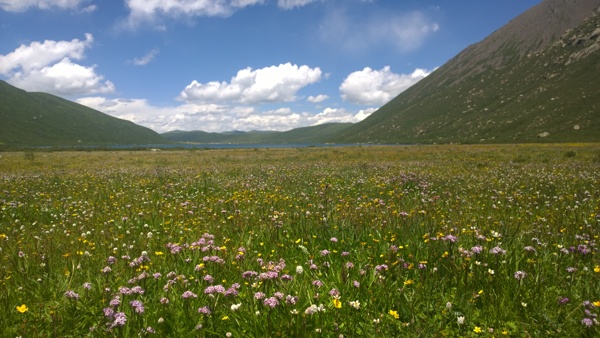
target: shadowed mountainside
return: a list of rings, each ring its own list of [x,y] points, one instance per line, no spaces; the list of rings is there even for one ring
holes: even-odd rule
[[[46,93],[30,93],[12,86],[0,80],[0,145],[8,146],[74,146],[120,144],[139,144],[166,143],[165,139],[155,132],[147,128],[139,126],[131,122],[115,118],[74,102]]]

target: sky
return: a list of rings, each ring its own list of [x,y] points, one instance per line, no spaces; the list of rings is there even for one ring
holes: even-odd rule
[[[139,0],[0,0],[0,79],[29,92],[47,92],[90,107],[115,117],[128,120],[161,133],[174,130],[199,130],[210,132],[264,130],[284,130],[332,122],[358,122],[445,63],[469,45],[478,42],[541,0]]]

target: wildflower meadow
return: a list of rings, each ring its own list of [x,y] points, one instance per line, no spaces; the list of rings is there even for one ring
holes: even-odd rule
[[[137,151],[37,151],[0,153],[0,337],[8,337],[458,337],[600,337],[600,264],[598,244],[600,232],[600,146],[592,145],[446,146],[377,146],[328,148]]]

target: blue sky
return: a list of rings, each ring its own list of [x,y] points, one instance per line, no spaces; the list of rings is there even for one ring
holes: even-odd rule
[[[113,116],[129,120],[162,133],[171,130],[200,130],[212,132],[235,130],[284,130],[329,122],[358,122],[470,45],[481,40],[541,0],[467,0],[463,1],[403,0],[50,0],[0,0],[0,78],[22,89],[47,92],[78,102]]]

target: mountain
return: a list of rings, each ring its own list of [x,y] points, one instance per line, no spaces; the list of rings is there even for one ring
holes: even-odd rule
[[[379,109],[366,119],[330,137],[327,141],[342,143],[362,142],[377,143],[438,143],[561,142],[600,142],[600,0],[545,0],[522,14],[478,43],[471,45],[438,69]]]
[[[166,143],[165,139],[155,132],[147,128],[139,126],[131,122],[115,118],[74,102],[45,93],[30,93],[12,86],[5,82],[0,80],[0,133],[0,146],[66,146],[89,145],[128,144],[141,144]]]
[[[176,142],[205,143],[229,143],[238,144],[247,143],[278,144],[325,143],[325,140],[332,134],[338,133],[352,125],[351,123],[328,123],[314,126],[298,128],[283,132],[269,131],[255,131],[243,132],[237,131],[221,133],[212,133],[200,131],[173,131],[162,134],[163,138]]]

